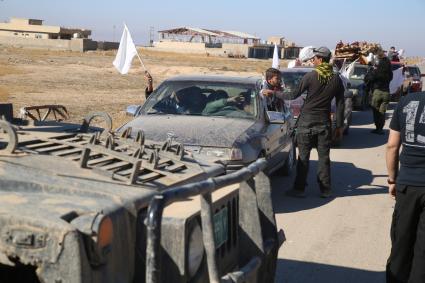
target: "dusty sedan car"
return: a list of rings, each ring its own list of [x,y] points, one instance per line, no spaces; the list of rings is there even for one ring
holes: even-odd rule
[[[295,160],[295,153],[293,144],[288,131],[293,118],[288,108],[278,112],[267,111],[265,103],[259,94],[261,89],[261,78],[257,77],[195,76],[181,76],[166,80],[153,92],[143,106],[138,107],[132,106],[128,108],[128,113],[134,114],[136,118],[122,127],[120,131],[130,127],[134,131],[143,130],[148,139],[160,141],[169,136],[176,141],[184,144],[185,148],[190,151],[197,160],[224,164],[227,171],[233,171],[262,157],[266,157],[268,162],[267,171],[270,173],[277,170],[283,174],[289,174],[293,167]]]
[[[312,71],[314,68],[306,67],[298,67],[294,68],[289,68],[281,70],[283,84],[284,84],[284,92],[290,92],[295,91],[301,81],[302,77],[307,73]],[[345,100],[344,123],[344,134],[348,134],[349,128],[351,123],[352,115],[352,103],[353,93],[348,90],[344,94]],[[292,100],[285,101],[288,108],[290,108],[295,118],[299,116],[306,94],[302,94],[301,96],[296,99]],[[335,112],[336,110],[335,99],[333,99],[331,107],[331,115],[332,127],[335,128],[336,126],[336,117]],[[336,145],[341,141],[334,141]]]

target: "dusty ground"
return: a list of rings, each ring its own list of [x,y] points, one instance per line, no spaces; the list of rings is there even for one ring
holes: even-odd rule
[[[334,197],[330,199],[319,199],[319,190],[316,179],[317,159],[316,150],[312,151],[310,172],[306,191],[308,196],[304,199],[297,199],[284,196],[284,192],[290,188],[295,174],[288,178],[273,178],[273,198],[278,226],[286,231],[287,242],[280,248],[275,283],[337,283],[341,282],[348,283],[385,283],[385,266],[390,250],[390,225],[394,202],[389,196],[386,182],[387,174],[385,163],[385,147],[388,137],[388,132],[381,137],[370,133],[373,128],[371,111],[353,112],[353,124],[348,136],[345,136],[341,146],[331,150],[331,169]],[[393,102],[388,112],[386,125],[388,126],[395,105]]]
[[[84,53],[64,52],[2,48],[0,52],[0,102],[13,102],[15,111],[23,106],[47,104],[61,104],[66,106],[70,112],[72,120],[77,121],[86,114],[92,111],[105,111],[113,117],[114,127],[118,126],[128,119],[125,115],[126,106],[132,104],[141,104],[144,100],[144,87],[143,73],[137,58],[133,62],[133,67],[128,75],[120,75],[111,64],[116,52],[88,52]],[[202,55],[192,55],[157,52],[144,49],[140,52],[146,66],[154,78],[154,85],[158,85],[162,80],[176,75],[193,74],[260,75],[265,69],[271,65],[271,61],[263,60],[237,59],[210,57]]]

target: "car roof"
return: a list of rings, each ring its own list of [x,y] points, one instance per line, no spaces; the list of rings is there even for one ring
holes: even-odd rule
[[[237,76],[212,75],[211,75],[184,75],[180,76],[177,76],[169,78],[166,80],[167,82],[176,81],[180,81],[182,82],[187,81],[210,82],[222,82],[226,83],[249,84],[256,84],[262,78],[259,76],[251,76],[247,77]]]
[[[356,62],[354,65],[355,67],[359,67],[368,68],[369,66],[367,64],[363,64]]]
[[[313,68],[315,67],[296,67],[292,68],[285,68],[279,70],[282,72],[309,72],[315,69]]]

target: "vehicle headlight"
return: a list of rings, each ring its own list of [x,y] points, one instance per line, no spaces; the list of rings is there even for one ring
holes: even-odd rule
[[[232,148],[230,152],[230,160],[242,160],[243,158],[242,150],[239,148]]]
[[[187,263],[188,267],[187,269],[189,274],[190,278],[194,276],[198,270],[202,262],[204,251],[203,238],[202,231],[198,222],[193,228],[188,239]]]

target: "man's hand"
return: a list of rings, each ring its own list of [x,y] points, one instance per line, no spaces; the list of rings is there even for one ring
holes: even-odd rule
[[[147,71],[145,71],[144,75],[145,73],[145,79],[148,81],[152,81],[152,77],[150,73]]]
[[[338,127],[340,128],[336,128],[335,131],[335,139],[338,140],[342,139],[343,133],[343,127]]]
[[[235,96],[228,98],[227,98],[226,102],[229,104],[240,104],[244,102],[245,100],[244,96],[242,95],[237,95],[239,96]]]
[[[264,89],[263,88],[262,93],[265,97],[272,97],[275,93],[275,91],[273,90],[268,89]]]
[[[389,184],[389,194],[394,200],[396,196],[396,185],[394,184]]]
[[[146,86],[147,84],[147,90],[149,91],[153,91],[153,81],[152,77],[148,71],[145,71],[145,75],[144,75]]]

